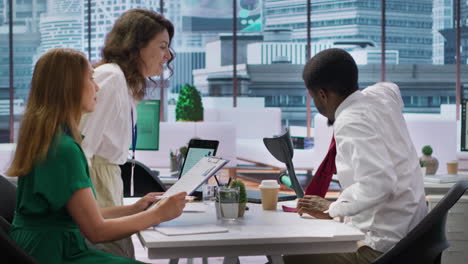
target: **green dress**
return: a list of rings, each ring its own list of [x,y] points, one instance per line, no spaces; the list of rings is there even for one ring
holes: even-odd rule
[[[88,249],[77,225],[67,211],[66,204],[75,192],[82,188],[90,188],[95,192],[89,176],[87,161],[79,144],[65,132],[60,132],[55,138],[48,152],[46,160],[35,165],[31,172],[18,178],[17,201],[13,226],[10,235],[17,243],[22,248],[40,263],[48,264],[61,263],[142,263],[136,261],[93,250]]]

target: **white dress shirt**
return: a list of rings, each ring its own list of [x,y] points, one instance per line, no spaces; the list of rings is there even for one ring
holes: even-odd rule
[[[406,235],[413,228],[418,224],[427,213],[425,198],[423,179],[417,154],[412,142],[404,119],[402,114],[403,104],[398,86],[392,83],[378,83],[361,91],[356,91],[344,100],[337,109],[335,115],[334,131],[337,147],[336,165],[338,178],[343,190],[337,201],[331,204],[329,211],[330,217],[347,216],[347,223],[358,228],[366,235],[364,243],[377,251],[386,252]]]
[[[94,70],[94,78],[100,89],[97,94],[97,102],[94,112],[84,115],[80,124],[80,128],[84,137],[82,144],[83,151],[89,160],[95,155],[105,158],[111,163],[116,164],[124,164],[128,158],[132,137],[132,127],[131,114],[133,108],[133,115],[134,123],[136,123],[136,109],[137,101],[132,97],[123,72],[117,64],[111,63],[101,65]]]

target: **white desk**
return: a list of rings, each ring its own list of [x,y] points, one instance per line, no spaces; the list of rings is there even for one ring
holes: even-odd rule
[[[445,195],[448,191],[457,181],[462,180],[468,180],[468,174],[465,173],[461,174],[455,175],[439,174],[428,176],[427,175],[424,179],[424,186],[426,195],[431,195],[435,194],[440,195]],[[437,179],[441,179],[438,182]]]
[[[436,194],[441,195],[445,195],[448,191],[454,184],[455,183],[440,183],[424,182],[424,187],[426,196],[427,195],[432,195]]]
[[[143,245],[148,248],[148,258],[152,259],[163,258],[181,258],[227,256],[227,257],[265,255],[271,256],[274,263],[282,263],[281,254],[311,254],[318,253],[351,252],[356,251],[357,247],[356,241],[364,239],[364,235],[358,230],[341,223],[331,220],[322,220],[300,217],[294,213],[285,213],[281,211],[263,211],[260,204],[248,204],[249,208],[244,217],[239,219],[236,223],[225,223],[216,219],[214,205],[209,206],[204,213],[184,213],[178,218],[160,225],[161,226],[185,226],[190,225],[217,224],[228,228],[229,232],[225,233],[205,234],[174,236],[166,236],[154,230],[147,230],[139,233],[139,237]]]

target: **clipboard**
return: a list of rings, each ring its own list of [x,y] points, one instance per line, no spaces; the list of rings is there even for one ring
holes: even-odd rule
[[[204,157],[199,161],[188,171],[173,185],[160,197],[165,198],[180,192],[187,192],[187,195],[190,195],[205,182],[214,175],[223,167],[230,161],[221,158],[209,156],[210,157]],[[150,209],[156,206],[157,202],[150,207]]]

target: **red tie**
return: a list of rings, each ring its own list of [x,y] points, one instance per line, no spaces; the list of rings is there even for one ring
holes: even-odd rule
[[[336,174],[336,167],[335,163],[336,151],[336,143],[333,135],[328,152],[320,165],[311,181],[307,187],[305,193],[307,195],[315,195],[325,197],[325,195],[328,190],[333,174]]]

